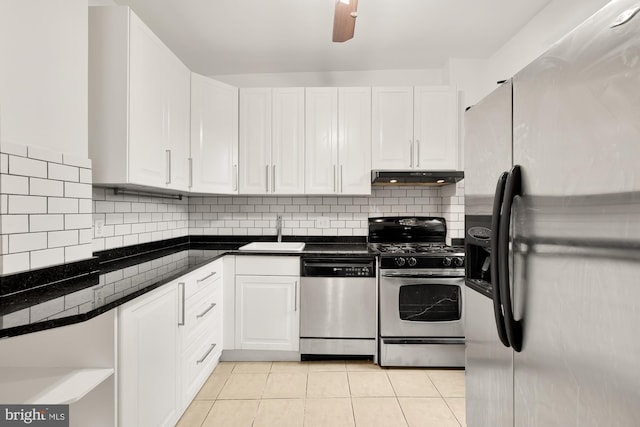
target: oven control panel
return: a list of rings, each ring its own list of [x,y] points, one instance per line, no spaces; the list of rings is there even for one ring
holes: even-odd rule
[[[400,268],[410,269],[411,268],[464,268],[464,256],[453,254],[449,256],[402,256],[398,255],[382,256],[380,263],[381,268],[395,269]]]

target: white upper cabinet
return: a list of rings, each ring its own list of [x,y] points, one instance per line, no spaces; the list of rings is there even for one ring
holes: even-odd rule
[[[337,192],[338,129],[338,88],[306,88],[305,129],[305,153],[306,157],[305,166],[305,193],[310,194],[333,194]]]
[[[373,87],[372,92],[372,169],[413,169],[412,156],[413,132],[413,87]]]
[[[270,194],[271,147],[271,131],[272,127],[271,118],[271,89],[240,89],[239,132],[239,192],[243,194]]]
[[[89,153],[93,163],[93,184],[128,184],[183,191],[188,189],[188,162],[190,114],[190,71],[127,6],[115,7],[89,7]]]
[[[251,88],[240,90],[239,179],[239,193],[244,194],[304,194],[304,88]]]
[[[342,194],[371,194],[371,87],[345,87],[338,90],[338,144],[339,178],[338,192]]]
[[[367,87],[356,87],[352,88],[306,88],[305,186],[305,194],[371,194],[370,178],[371,164],[371,89]]]
[[[197,74],[192,73],[191,78],[191,180],[190,191],[198,193],[236,194],[238,190],[238,89],[234,87]]]
[[[188,190],[189,178],[189,169],[188,165],[190,138],[190,70],[173,54],[165,55],[167,92],[167,115],[166,120],[167,126],[166,150],[164,154],[168,156],[167,187],[177,190]]]
[[[454,170],[458,168],[458,113],[457,90],[452,87],[374,87],[372,95],[372,169],[410,170],[415,169],[446,170]]]
[[[415,87],[414,92],[414,132],[415,168],[420,169],[439,170],[437,169],[454,170],[458,169],[458,100],[457,89],[449,87]]]

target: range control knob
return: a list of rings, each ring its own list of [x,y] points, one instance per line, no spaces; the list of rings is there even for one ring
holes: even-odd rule
[[[453,257],[453,265],[457,267],[461,267],[463,264],[463,259],[459,257],[455,257],[454,259]]]
[[[395,259],[396,265],[400,267],[404,266],[406,261],[405,260],[404,258],[398,257],[396,258]]]
[[[411,268],[412,267],[416,266],[417,262],[416,258],[412,257],[411,257],[409,258],[408,259],[408,264]]]
[[[443,264],[446,268],[447,267],[451,266],[452,262],[452,258],[450,257],[444,257],[443,260]]]

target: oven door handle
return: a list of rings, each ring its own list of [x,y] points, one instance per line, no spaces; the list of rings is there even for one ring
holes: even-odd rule
[[[454,279],[463,278],[463,275],[448,275],[441,272],[421,272],[411,273],[407,272],[403,273],[381,272],[381,277],[406,278],[426,278],[431,279],[435,278],[446,279]]]

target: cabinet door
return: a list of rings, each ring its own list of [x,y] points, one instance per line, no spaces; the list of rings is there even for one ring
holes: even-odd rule
[[[167,103],[166,132],[167,136],[165,150],[169,151],[169,157],[167,187],[173,189],[187,191],[189,184],[189,170],[188,165],[190,130],[190,71],[171,51],[165,49],[165,65],[167,96]]]
[[[207,193],[232,194],[237,194],[238,150],[238,89],[197,74],[192,74],[191,93],[191,148],[192,176],[191,191]]]
[[[173,426],[179,417],[179,393],[180,389],[177,354],[179,350],[178,327],[178,289],[176,284],[168,284],[120,307],[119,320],[119,364],[118,368],[119,396],[119,426]]]
[[[247,276],[237,275],[236,280],[236,346],[240,349],[298,351],[299,343],[298,278],[289,276]]]
[[[338,155],[339,163],[339,194],[371,194],[371,89],[364,87],[355,87],[353,88],[340,88],[338,95],[339,104],[338,109],[338,143],[339,151]]]
[[[305,102],[305,194],[332,194],[337,192],[337,183],[338,167],[337,163],[338,117],[338,88],[306,88]]]
[[[141,20],[131,12],[130,17],[130,63],[129,106],[130,110],[129,123],[128,171],[129,175],[127,181],[135,184],[159,187],[165,187],[167,179],[166,172],[165,134],[166,130],[166,106],[165,63],[163,59],[166,47],[162,43]]]
[[[275,194],[304,194],[304,120],[305,115],[304,106],[304,88],[279,88],[273,90],[273,130],[272,139],[271,192]]]
[[[271,89],[258,88],[240,89],[239,138],[239,193],[244,194],[268,194],[271,190],[270,184],[271,176],[271,132],[272,128],[271,117]]]
[[[298,87],[273,89],[273,135],[271,143],[271,160],[272,186],[271,191],[275,194],[304,194],[304,88]]]
[[[373,87],[372,92],[372,169],[392,169],[396,170],[409,169],[415,167],[412,160],[413,144],[413,87]]]
[[[457,90],[451,87],[416,87],[414,97],[414,109],[415,167],[419,169],[437,170],[441,169],[456,170],[458,166],[458,113]]]

